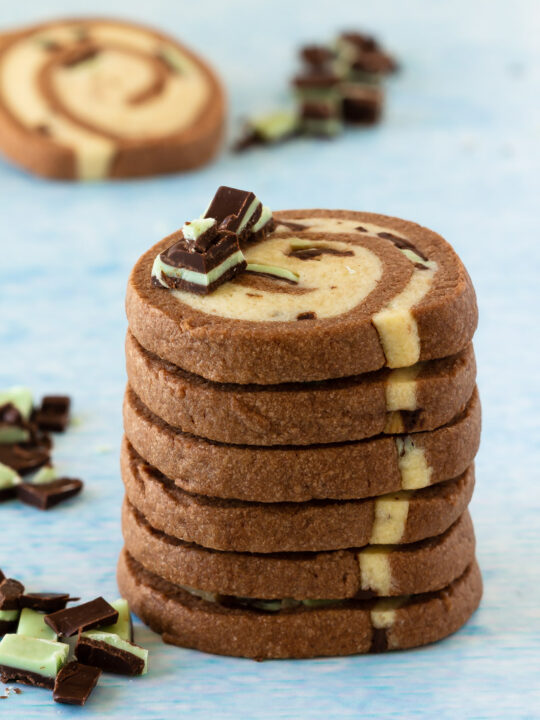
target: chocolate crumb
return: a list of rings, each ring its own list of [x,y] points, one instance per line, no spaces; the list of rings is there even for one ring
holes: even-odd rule
[[[356,231],[364,233],[367,233],[368,231],[365,227],[361,226],[357,226],[355,229]]]
[[[316,319],[316,313],[312,311],[307,311],[309,312],[304,312],[297,315],[297,320],[303,320]]]
[[[47,136],[51,134],[51,131],[49,126],[45,124],[40,124],[35,127],[35,132],[39,133],[39,134]]]

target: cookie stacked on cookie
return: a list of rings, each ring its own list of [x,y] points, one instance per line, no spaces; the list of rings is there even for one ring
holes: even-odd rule
[[[215,653],[261,658],[310,657],[407,648],[433,642],[459,629],[477,607],[482,589],[468,504],[474,487],[473,460],[479,445],[480,413],[472,338],[478,319],[474,291],[462,262],[440,236],[416,224],[384,216],[347,211],[301,210],[272,213],[251,193],[221,187],[204,215],[150,249],[136,264],[128,285],[127,388],[124,407],[125,436],[121,458],[126,497],[123,512],[124,549],[117,569],[120,588],[141,618],[171,643]]]

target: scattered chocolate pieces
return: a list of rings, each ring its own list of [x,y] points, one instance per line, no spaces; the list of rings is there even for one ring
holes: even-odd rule
[[[88,630],[103,625],[114,623],[118,620],[118,611],[113,607],[101,596],[91,601],[68,609],[64,609],[45,616],[45,622],[61,637],[70,637],[80,631]]]
[[[382,82],[385,76],[396,71],[398,66],[395,60],[382,49],[374,37],[360,32],[343,32],[329,45],[307,45],[298,50],[302,66],[301,70],[292,80],[297,102],[297,112],[277,111],[266,117],[289,116],[288,128],[278,136],[271,132],[265,133],[265,127],[270,120],[248,119],[241,137],[234,146],[234,150],[241,151],[254,145],[269,144],[301,134],[325,138],[334,137],[341,132],[344,124],[359,125],[370,125],[379,121],[384,101]]]
[[[96,666],[107,672],[131,676],[136,676],[146,673],[148,651],[114,634],[96,630],[92,630],[88,632],[80,633],[75,651],[78,660]]]
[[[46,613],[52,613],[64,609],[68,602],[73,602],[80,599],[70,597],[68,593],[41,593],[28,593],[24,594],[20,597],[19,606],[22,608],[27,608]]]
[[[17,498],[24,503],[42,510],[47,510],[65,501],[78,494],[82,489],[84,485],[80,479],[70,478],[60,478],[46,483],[35,484],[28,482],[23,482],[17,486]]]
[[[247,269],[247,264],[240,244],[260,239],[274,227],[272,212],[252,192],[221,186],[217,191],[206,212],[204,217],[185,223],[181,230],[168,237],[174,243],[154,259],[151,275],[151,282],[154,287],[182,290],[199,294],[208,294]]]
[[[45,396],[38,408],[34,408],[32,393],[27,387],[14,387],[0,392],[0,503],[17,497],[25,503],[43,509],[47,509],[78,493],[83,485],[81,481],[68,478],[57,478],[56,472],[51,464],[52,439],[48,432],[63,432],[69,423],[70,397],[61,395]],[[22,482],[20,476],[38,472],[29,483]]]
[[[41,407],[34,412],[33,419],[41,430],[56,432],[64,432],[69,423],[70,415],[70,406],[71,402],[69,396],[45,396],[42,400]]]
[[[84,705],[97,683],[102,673],[101,669],[73,661],[64,666],[60,671],[56,677],[53,693],[53,698],[55,702],[76,705]]]
[[[66,610],[67,602],[79,600],[66,593],[42,592],[24,593],[24,586],[18,580],[6,578],[0,569],[0,679],[54,690],[53,697],[56,702],[79,705],[84,705],[96,684],[103,670],[131,676],[147,673],[148,651],[133,643],[133,630],[128,602],[121,598],[109,603],[101,597]],[[76,650],[77,658],[86,662],[68,662],[70,647],[66,639],[78,633]],[[20,693],[18,688],[7,688],[0,699],[6,699],[11,692]]]

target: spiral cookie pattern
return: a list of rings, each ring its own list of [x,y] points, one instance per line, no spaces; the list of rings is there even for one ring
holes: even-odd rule
[[[166,294],[148,286],[151,263],[163,243],[150,250],[135,267],[128,291],[127,307],[131,330],[144,348],[188,371],[219,382],[266,384],[326,379],[368,372],[385,366],[393,368],[409,367],[420,361],[449,356],[466,348],[476,327],[476,301],[470,280],[458,257],[440,236],[415,224],[382,216],[341,211],[307,210],[275,214],[276,228],[262,241],[245,245],[244,253],[248,266],[278,267],[299,278],[296,284],[273,276],[242,274],[205,297],[178,289]]]
[[[217,79],[203,62],[173,40],[143,27],[106,20],[85,20],[49,23],[7,36],[0,48],[0,141],[5,153],[21,165],[39,174],[58,178],[92,180],[108,177],[132,176],[187,169],[204,163],[215,153],[222,133],[223,117],[223,95]]]

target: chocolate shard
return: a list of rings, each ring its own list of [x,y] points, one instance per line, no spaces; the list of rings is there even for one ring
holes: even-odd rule
[[[69,593],[26,593],[21,596],[19,604],[20,608],[29,608],[40,612],[51,613],[64,609],[68,602],[78,601],[80,599],[70,597]]]
[[[39,432],[35,424],[29,423],[27,426],[30,433],[30,440],[22,442],[4,443],[0,442],[0,463],[11,468],[21,475],[23,475],[39,468],[50,461],[50,452],[52,444],[50,436],[45,433]]]
[[[73,661],[64,666],[57,675],[54,687],[53,696],[54,701],[61,703],[81,706],[85,704],[98,681],[102,673],[101,669]]]
[[[78,494],[82,489],[84,484],[80,479],[70,478],[59,478],[50,482],[41,484],[35,484],[24,482],[17,486],[17,497],[24,503],[35,507],[42,510],[47,510],[65,501]]]
[[[13,610],[18,610],[20,606],[19,603],[20,599],[24,592],[24,585],[17,580],[9,578],[10,579],[4,579],[0,584],[0,610],[6,611]]]
[[[146,672],[146,663],[147,651],[140,647],[113,634],[96,631],[88,633],[80,633],[75,651],[77,659],[111,673],[132,676],[140,675]]]
[[[299,91],[312,90],[332,90],[338,86],[342,79],[331,70],[318,69],[312,72],[304,73],[295,76],[292,82],[294,87]]]
[[[71,401],[69,396],[59,396],[45,396],[42,400],[41,407],[34,412],[33,419],[41,430],[57,432],[64,432],[69,422]]]
[[[217,223],[215,219],[211,218],[205,218],[192,221],[185,223],[182,229],[182,234],[189,251],[193,252],[204,253],[214,244],[218,241]]]
[[[192,252],[183,236],[156,258],[152,272],[152,281],[154,285],[184,290],[200,294],[208,294],[246,268],[246,261],[239,247],[238,236],[231,232],[219,229],[216,240],[205,252]]]
[[[258,220],[262,211],[262,205],[254,193],[226,186],[220,185],[203,218],[214,218],[220,227],[236,234],[240,237],[246,236],[251,228]]]
[[[118,612],[101,596],[91,601],[68,609],[63,609],[45,616],[44,621],[50,627],[61,637],[70,637],[78,632],[101,626],[115,623],[118,619]]]
[[[316,68],[320,68],[329,64],[334,60],[335,56],[334,52],[329,47],[322,45],[308,45],[300,48],[300,58],[307,64]]]

